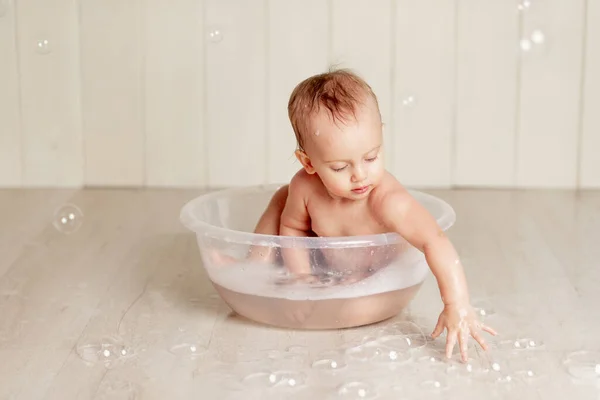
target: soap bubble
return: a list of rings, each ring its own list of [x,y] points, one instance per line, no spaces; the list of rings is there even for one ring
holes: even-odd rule
[[[76,351],[79,357],[83,360],[91,364],[94,363],[103,363],[107,368],[113,366],[133,356],[133,351],[129,346],[125,345],[119,337],[107,336],[89,342],[85,342],[77,346]]]
[[[208,30],[208,32],[207,37],[208,35],[208,40],[213,43],[218,43],[222,41],[223,39],[223,33],[222,29],[215,27],[214,27]]]
[[[530,52],[533,46],[532,42],[528,39],[522,39],[520,42],[520,47],[523,52]]]
[[[517,6],[517,10],[521,12],[524,12],[530,9],[531,7],[531,0],[519,0]]]
[[[596,351],[590,351],[582,350],[572,352],[567,355],[564,360],[563,363],[569,374],[575,378],[585,380],[600,380],[600,352]]]
[[[49,40],[47,39],[39,39],[36,45],[36,50],[38,54],[45,55],[50,53],[51,51],[51,45]]]
[[[410,94],[408,95],[406,95],[402,100],[402,106],[406,107],[407,108],[414,107],[416,104],[416,98],[414,95]]]
[[[66,204],[55,211],[54,219],[53,224],[56,229],[61,232],[66,234],[70,234],[76,232],[81,226],[83,222],[83,214],[81,210],[76,206],[72,204]]]
[[[340,398],[347,399],[371,399],[375,398],[379,395],[374,388],[374,387],[369,384],[361,382],[354,381],[343,384],[339,386],[337,394]]]
[[[520,40],[519,45],[522,53],[530,56],[533,54],[540,54],[546,51],[548,46],[547,47],[548,38],[544,30],[538,27],[532,30]]]

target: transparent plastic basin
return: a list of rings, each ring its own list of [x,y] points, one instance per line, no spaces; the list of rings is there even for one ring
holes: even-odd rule
[[[424,255],[396,233],[346,237],[288,237],[254,234],[254,228],[273,195],[282,185],[267,185],[223,190],[201,195],[187,203],[181,210],[181,222],[196,235],[203,265],[209,278],[221,297],[237,314],[260,323],[282,327],[302,329],[335,329],[366,325],[390,318],[401,312],[415,296],[430,271]],[[441,229],[446,230],[455,223],[455,213],[451,206],[437,197],[418,191],[410,192],[435,217]],[[312,271],[310,275],[302,276],[290,273],[283,264],[281,254],[291,247],[309,252]],[[248,255],[271,255],[258,260]]]

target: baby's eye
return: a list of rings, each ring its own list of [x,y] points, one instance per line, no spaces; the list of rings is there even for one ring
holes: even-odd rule
[[[377,156],[371,158],[367,158],[366,161],[368,162],[372,162],[376,160],[377,158]]]
[[[339,172],[346,168],[346,166],[345,166],[338,168],[333,168],[332,166],[332,170],[336,172]]]

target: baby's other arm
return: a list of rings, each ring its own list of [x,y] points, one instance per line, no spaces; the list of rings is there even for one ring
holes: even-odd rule
[[[307,208],[307,204],[308,200],[307,196],[310,192],[310,183],[301,171],[290,182],[287,200],[281,216],[279,231],[281,236],[298,237],[308,237],[311,227],[311,220]],[[298,274],[311,274],[311,269],[309,253],[307,249],[297,248],[284,248],[282,252],[285,265],[292,272]]]
[[[488,349],[479,332],[480,328],[495,336],[495,330],[478,322],[470,304],[468,289],[465,274],[457,252],[451,242],[428,211],[400,185],[381,196],[374,209],[377,216],[382,224],[388,229],[399,234],[415,247],[424,253],[427,262],[438,283],[444,307],[432,336],[437,337],[446,328],[448,329],[446,354],[449,358],[457,339],[463,360],[467,360],[467,339],[469,332],[478,341],[483,348]]]

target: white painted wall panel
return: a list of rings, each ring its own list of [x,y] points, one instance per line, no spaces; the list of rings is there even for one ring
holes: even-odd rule
[[[457,71],[456,131],[453,184],[460,186],[491,186],[510,187],[515,182],[515,133],[517,113],[518,73],[519,69],[517,47],[519,39],[519,19],[514,2],[502,1],[458,0]]]
[[[517,186],[522,187],[537,187],[552,186],[570,188],[575,187],[577,182],[577,155],[580,103],[584,0],[548,0],[534,4],[529,11],[523,13],[522,28],[522,40],[544,39],[544,43],[537,45],[533,43],[530,50],[522,53],[521,68],[520,111],[517,151]]]
[[[385,126],[386,166],[408,187],[484,186],[489,187],[600,187],[600,163],[596,157],[600,139],[600,49],[600,0],[548,0],[531,2],[531,8],[517,11],[517,2],[458,0],[441,2],[432,0],[281,0],[183,0],[170,5],[158,0],[47,0],[0,0],[0,187],[105,185],[116,186],[235,186],[288,181],[300,166],[294,156],[296,144],[287,113],[287,103],[293,87],[306,77],[326,70],[331,65],[353,69],[371,84],[379,98]],[[542,31],[544,43],[523,51],[519,41]]]
[[[267,23],[266,16],[266,0],[250,0],[242,2],[231,0],[205,0],[205,27],[210,30],[218,29],[222,34],[222,40],[208,43],[206,57],[207,129],[209,133],[208,148],[209,184],[215,186],[240,186],[264,183],[266,179],[267,161],[266,141],[267,135],[266,110],[267,101],[266,90],[266,47],[268,42],[266,32]]]
[[[580,186],[587,188],[600,188],[600,71],[600,0],[588,0],[587,7],[587,23],[585,63],[585,72],[583,90],[583,112],[582,131],[580,147]]]
[[[384,125],[385,163],[388,168],[393,168],[394,135],[395,133],[392,109],[393,91],[392,80],[393,70],[392,66],[393,54],[393,47],[392,23],[393,15],[393,0],[332,0],[331,35],[331,62],[335,67],[349,68],[365,79],[372,88],[377,97]]]
[[[295,136],[287,112],[287,106],[291,93],[296,85],[310,76],[326,71],[328,67],[329,45],[329,9],[328,2],[321,0],[288,0],[284,1],[270,1],[268,13],[268,36],[269,40],[268,61],[268,117],[267,158],[268,164],[266,181],[281,183],[288,182],[301,167],[294,154],[297,147]]]
[[[93,1],[87,0],[81,2],[81,60],[83,76],[82,80],[84,141],[85,145],[85,184],[105,186],[140,185],[144,184],[144,116],[143,112],[144,94],[144,74],[143,8],[144,0],[115,0]]]
[[[166,2],[162,0],[146,0],[145,21],[145,131],[146,183],[150,186],[170,185],[175,186],[202,186],[207,182],[208,172],[204,123],[204,51],[207,34],[203,24],[203,3],[196,0],[181,0],[174,2]]]
[[[77,186],[83,182],[83,159],[81,129],[80,72],[78,13],[78,2],[74,0],[49,0],[41,2],[32,0],[20,0],[15,3],[17,10],[17,28],[20,74],[21,96],[20,100],[22,119],[23,182],[25,186]]]
[[[418,1],[406,0],[396,1],[394,100],[394,173],[406,186],[421,187],[435,186],[444,187],[451,185],[452,136],[454,108],[455,56],[455,7],[453,1],[422,0]]]
[[[0,132],[0,187],[18,187],[22,184],[21,141],[20,111],[19,102],[20,97],[19,88],[18,58],[16,42],[16,19],[15,10],[10,1],[0,0]]]

